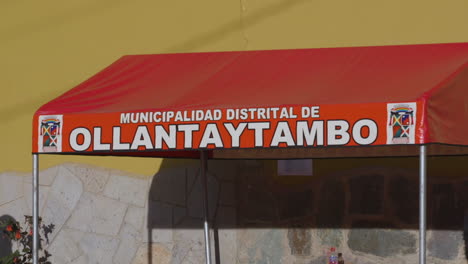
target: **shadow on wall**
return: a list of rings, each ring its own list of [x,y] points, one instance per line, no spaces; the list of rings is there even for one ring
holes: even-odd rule
[[[418,170],[381,166],[385,160],[395,163],[396,158],[381,158],[378,164],[372,164],[373,159],[369,159],[366,166],[348,169],[332,173],[321,173],[310,177],[290,176],[277,176],[276,161],[237,160],[210,160],[208,166],[208,198],[210,219],[220,228],[241,228],[250,227],[265,228],[294,226],[312,228],[349,228],[358,227],[373,228],[418,229],[419,209]],[[159,173],[154,176],[149,193],[149,203],[148,226],[156,228],[202,228],[203,210],[203,194],[198,161],[178,162],[175,166],[172,160],[165,160]],[[466,220],[464,214],[468,200],[468,177],[443,177],[431,174],[429,166],[427,210],[428,229],[445,230],[464,230]],[[335,159],[333,160],[317,160],[313,165],[318,167],[331,164],[336,167],[348,167],[343,164],[353,160]],[[417,164],[417,158],[399,158],[408,159]],[[433,160],[438,163],[445,160]]]
[[[9,238],[5,236],[4,231],[5,231],[3,227],[1,230],[0,228],[0,258],[11,255],[12,253],[12,244]],[[16,221],[14,218],[8,215],[4,215],[0,216],[0,223],[2,223],[12,221]]]
[[[276,161],[237,160],[209,160],[208,165],[208,198],[210,223],[213,229],[215,245],[215,257],[219,258],[219,245],[218,229],[233,229],[263,228],[267,229],[284,228],[288,229],[288,238],[292,241],[308,235],[305,229],[327,230],[334,229],[362,230],[358,232],[350,231],[347,242],[352,245],[363,239],[362,235],[372,237],[377,232],[372,229],[418,230],[419,209],[418,182],[418,169],[399,168],[395,166],[385,166],[381,164],[419,163],[416,158],[381,158],[379,159],[331,159],[314,161],[315,170],[320,172],[311,177],[289,176],[277,176]],[[160,170],[153,178],[149,193],[147,226],[149,231],[146,242],[161,243],[186,243],[200,247],[199,251],[203,253],[203,191],[198,160],[164,160]],[[430,240],[427,246],[435,252],[440,249],[437,245],[448,239],[452,241],[464,241],[468,253],[468,181],[464,169],[460,169],[460,175],[456,177],[448,177],[431,173],[431,166],[444,166],[447,159],[431,159],[428,171],[427,225],[429,230],[452,230],[451,234],[463,234],[463,239],[434,235],[434,244]],[[404,232],[402,240],[410,240],[417,244],[416,238]],[[393,234],[388,233],[388,239],[392,240]],[[149,248],[149,258],[151,261],[151,249]],[[199,237],[193,241],[193,234]],[[350,168],[349,164],[358,164]],[[335,168],[347,168],[340,171]]]

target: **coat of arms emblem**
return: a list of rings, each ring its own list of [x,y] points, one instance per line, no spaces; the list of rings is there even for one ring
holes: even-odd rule
[[[55,116],[40,116],[39,121],[39,152],[61,152],[61,138],[63,121],[62,120],[62,115]]]
[[[416,121],[416,103],[403,103],[401,104],[387,104],[387,114],[388,118],[387,129],[387,144],[415,144],[415,133],[414,128]]]

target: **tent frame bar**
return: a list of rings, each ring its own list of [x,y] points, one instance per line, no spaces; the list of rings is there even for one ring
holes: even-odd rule
[[[206,264],[211,264],[211,249],[209,223],[209,211],[208,194],[207,173],[208,161],[207,163],[208,157],[208,153],[205,151],[200,151],[200,157],[201,167],[200,171],[201,175],[201,180],[203,187],[203,196],[204,218],[204,228],[205,250],[205,254]]]
[[[427,153],[425,144],[420,146],[419,165],[419,224],[419,264],[426,264],[426,190],[427,168]]]
[[[32,174],[33,180],[32,178],[33,185],[33,222],[33,264],[38,264],[38,260],[39,238],[39,218],[38,214],[39,194],[39,158],[38,154],[33,154],[33,176]]]
[[[420,146],[419,161],[419,264],[426,264],[426,190],[427,168],[427,153],[425,144]],[[211,264],[211,249],[209,224],[208,195],[207,173],[208,159],[208,153],[205,151],[200,151],[200,160],[201,164],[200,173],[203,190],[204,223],[205,254],[206,264]],[[38,264],[39,234],[39,182],[39,157],[36,152],[33,156],[33,205],[33,264]]]

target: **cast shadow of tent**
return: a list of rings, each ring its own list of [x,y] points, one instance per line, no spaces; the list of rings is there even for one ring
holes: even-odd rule
[[[186,160],[182,163],[172,160],[170,161],[164,161],[159,171],[153,178],[149,192],[148,211],[147,225],[148,233],[148,263],[152,263],[152,256],[151,243],[155,242],[159,243],[172,242],[172,239],[177,240],[186,240],[186,242],[195,244],[199,247],[203,247],[203,224],[204,214],[202,177],[200,175],[200,170],[198,162]],[[211,227],[214,229],[214,239],[216,244],[217,238],[217,230],[219,226],[226,227],[235,228],[236,217],[235,216],[235,200],[234,179],[235,171],[234,167],[226,167],[228,173],[224,176],[219,177],[208,171],[208,209]],[[225,192],[230,192],[230,200],[225,203],[226,197],[221,194],[221,189],[230,188]],[[188,234],[187,229],[197,230],[196,231],[194,236],[183,238]],[[219,254],[218,245],[215,245],[215,257],[219,260]],[[215,216],[223,214],[223,219]],[[208,166],[212,165],[211,161]]]
[[[377,229],[409,229],[418,230],[418,175],[386,177],[373,172],[356,177],[326,175],[309,178],[297,178],[295,183],[285,182],[275,176],[275,161],[235,160],[210,160],[208,166],[208,196],[210,223],[213,230],[215,256],[219,264],[219,248],[218,229],[285,228],[291,230],[291,240],[302,235],[293,233],[305,228],[326,230],[335,228],[342,229],[354,228]],[[187,230],[194,230],[199,236],[198,242],[203,243],[203,203],[202,182],[199,173],[198,161],[178,160],[164,160],[160,170],[153,178],[149,192],[147,227],[149,247],[151,242],[162,243],[184,238],[183,233]],[[462,212],[468,201],[466,186],[441,183],[429,174],[428,201],[428,228],[434,230],[464,231],[465,247],[467,247],[468,221]],[[339,167],[342,160],[337,159],[333,162]],[[436,159],[431,161],[441,163],[445,161]],[[150,249],[148,259],[153,259]],[[370,167],[373,159],[369,159]],[[417,163],[417,158],[411,158]]]

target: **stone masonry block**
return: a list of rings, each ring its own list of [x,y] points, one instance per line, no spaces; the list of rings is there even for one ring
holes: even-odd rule
[[[1,174],[0,175],[0,205],[2,205],[15,200],[23,196],[23,178],[26,178],[13,173],[3,173]],[[32,189],[32,187],[30,191],[31,193]]]
[[[452,260],[456,259],[458,255],[459,249],[464,243],[466,243],[463,239],[463,235],[461,231],[439,230],[433,230],[430,238],[428,242],[429,255],[440,259],[447,260]]]
[[[136,229],[140,230],[144,222],[144,219],[146,216],[145,212],[148,210],[145,208],[136,207],[132,206],[129,206],[126,213],[124,220],[125,224],[129,224],[136,228]]]
[[[67,168],[77,177],[82,181],[85,191],[93,193],[98,193],[102,192],[107,181],[110,175],[109,169],[106,169],[90,166],[78,164],[73,164]]]
[[[24,198],[20,198],[18,199],[10,202],[1,206],[0,207],[0,217],[4,215],[7,215],[12,217],[17,221],[21,223],[23,223],[25,219],[23,215],[32,215],[32,211],[28,209],[26,200]],[[0,236],[2,235],[4,234],[0,234]]]
[[[46,169],[39,172],[39,185],[49,186],[52,185],[53,181],[55,180],[56,176],[64,172],[61,171],[66,169],[71,165],[63,164]],[[28,173],[25,177],[25,182],[32,184],[32,173]]]
[[[78,241],[82,238],[83,234],[82,232],[65,228],[63,228],[57,235],[55,239],[52,243],[48,248],[48,250],[52,255],[50,259],[52,263],[68,263],[82,255],[83,253]]]
[[[83,231],[100,234],[109,235],[117,235],[125,215],[127,205],[106,197],[86,192],[84,192],[75,210],[70,217],[67,223],[68,227]]]
[[[137,250],[138,250],[141,239],[140,232],[131,225],[123,225],[122,229],[119,235],[120,243],[116,253],[113,258],[113,263],[118,264],[130,264],[135,256]]]
[[[416,251],[416,239],[414,235],[406,231],[398,230],[368,229],[353,228],[348,235],[348,247],[352,250],[374,255],[381,257],[390,257],[399,254],[414,254]]]
[[[144,207],[147,197],[148,181],[144,179],[140,179],[129,177],[123,176],[111,175],[104,189],[104,195],[111,198],[130,204],[137,206]]]
[[[113,264],[113,257],[118,247],[119,243],[119,239],[113,237],[100,235],[96,234],[86,233],[82,237],[78,242],[81,249],[84,254],[88,259],[88,264]]]
[[[50,186],[44,186],[40,185],[39,188],[39,211],[40,215],[42,215],[42,211],[46,202],[50,188]],[[24,190],[24,197],[28,207],[28,209],[32,214],[32,195],[33,197],[31,183],[27,183],[25,182],[23,186]]]
[[[55,229],[49,236],[51,242],[62,227],[73,211],[81,196],[83,191],[82,182],[77,178],[68,170],[61,170],[61,173],[56,178],[51,186],[46,203],[43,210],[43,216],[44,224],[55,224]]]
[[[139,248],[133,261],[132,264],[148,264],[156,263],[160,264],[179,263],[177,262],[171,262],[171,256],[172,254],[170,248],[164,244],[158,243],[154,243],[149,245],[147,244],[142,244]],[[152,261],[149,263],[148,256],[151,256]]]

